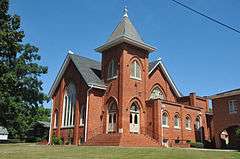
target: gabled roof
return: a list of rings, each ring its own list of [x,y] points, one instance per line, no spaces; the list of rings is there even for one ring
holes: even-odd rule
[[[121,43],[125,42],[139,47],[150,52],[155,51],[155,48],[145,43],[144,42],[141,37],[140,35],[130,20],[127,15],[122,18],[122,19],[110,36],[105,44],[95,49],[98,52],[102,52],[107,49]]]
[[[181,97],[182,95],[181,93],[177,88],[171,77],[163,63],[161,58],[160,58],[157,60],[149,63],[149,70],[148,75],[149,75],[159,66],[163,72],[166,77],[167,80],[172,88],[174,92],[177,96],[177,97]]]
[[[79,72],[82,76],[87,85],[95,88],[102,89],[106,90],[106,87],[103,81],[102,79],[101,81],[101,63],[97,61],[84,57],[77,55],[68,53],[67,57],[66,57],[64,62],[53,84],[49,92],[49,95],[51,98],[56,89],[67,67],[71,59],[74,64]]]
[[[1,126],[0,127],[0,135],[8,135],[9,134],[6,128]]]
[[[240,88],[236,89],[228,91],[227,91],[213,95],[208,97],[208,98],[213,99],[224,97],[226,97],[236,95],[240,95]]]

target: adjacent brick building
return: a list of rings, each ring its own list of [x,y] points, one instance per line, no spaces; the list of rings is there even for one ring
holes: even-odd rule
[[[52,112],[50,136],[50,141],[54,135],[62,138],[65,143],[92,145],[142,146],[175,146],[184,147],[189,146],[188,142],[198,142],[210,141],[211,137],[210,128],[207,120],[208,104],[208,100],[193,93],[188,96],[183,96],[176,87],[161,59],[155,61],[149,62],[148,57],[156,49],[145,43],[129,19],[126,12],[122,19],[105,44],[97,48],[96,51],[101,53],[102,57],[102,61],[100,62],[73,54],[68,54],[64,62],[50,91],[50,95],[52,99]]]
[[[236,89],[234,90],[233,90],[217,94],[210,97],[212,99],[213,113],[213,123],[214,137],[217,149],[218,148],[240,148],[240,141],[238,137],[236,135],[236,129],[240,127],[240,89]]]

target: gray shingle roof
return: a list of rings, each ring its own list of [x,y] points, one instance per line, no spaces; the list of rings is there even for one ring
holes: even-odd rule
[[[1,126],[0,127],[0,134],[3,135],[8,135],[9,134],[6,128],[5,128]]]
[[[144,43],[141,37],[134,26],[131,22],[129,18],[127,17],[123,17],[123,18],[117,26],[109,38],[108,41],[109,42],[113,41],[117,39],[122,36],[124,36],[136,41],[143,43]]]
[[[50,122],[38,121],[37,122],[47,128],[51,127],[50,126]]]
[[[69,55],[71,59],[74,63],[80,73],[87,84],[94,84],[100,86],[105,86],[104,82],[101,78],[101,63],[99,62],[88,58],[73,54],[69,54]]]

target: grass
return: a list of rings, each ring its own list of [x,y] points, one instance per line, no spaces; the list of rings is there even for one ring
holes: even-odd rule
[[[132,148],[110,147],[93,147],[71,146],[47,146],[32,144],[2,144],[0,147],[0,159],[88,159],[86,158],[95,159],[134,159],[138,158],[145,159],[240,159],[240,152],[235,152],[205,151],[188,149],[166,148]]]

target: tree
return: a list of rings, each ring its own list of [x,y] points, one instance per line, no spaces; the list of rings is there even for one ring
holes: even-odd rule
[[[20,17],[16,15],[8,15],[9,4],[9,0],[0,0],[0,124],[8,129],[9,133],[9,137],[16,138],[24,138],[25,132],[30,124],[37,119],[33,118],[39,113],[39,108],[42,108],[43,102],[48,98],[42,91],[42,81],[39,79],[41,75],[47,73],[47,67],[39,65],[39,62],[41,58],[38,52],[38,48],[29,44],[23,44],[24,32],[20,28]]]

